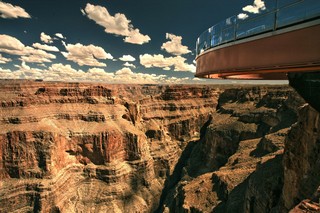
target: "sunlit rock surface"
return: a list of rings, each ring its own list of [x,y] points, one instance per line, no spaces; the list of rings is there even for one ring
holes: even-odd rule
[[[216,87],[196,86],[174,86],[112,85],[77,83],[53,83],[26,81],[1,81],[0,88],[0,212],[138,212],[151,212],[157,207],[165,180],[172,173],[181,153],[188,141],[198,139],[201,126],[206,122],[215,109],[220,89]]]
[[[319,185],[319,113],[304,102],[298,94],[288,86],[246,86],[134,85],[113,85],[103,84],[18,81],[0,80],[0,212],[289,212],[318,211],[320,194]]]

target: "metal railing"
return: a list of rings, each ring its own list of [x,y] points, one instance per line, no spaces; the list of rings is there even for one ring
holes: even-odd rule
[[[242,17],[238,15],[230,17],[223,21],[211,27],[199,36],[196,43],[196,56],[208,49],[230,42],[245,38],[264,33],[273,31],[320,17],[320,0],[265,0],[265,4],[266,8],[264,10],[260,10],[258,14],[247,14],[248,17],[244,16]]]

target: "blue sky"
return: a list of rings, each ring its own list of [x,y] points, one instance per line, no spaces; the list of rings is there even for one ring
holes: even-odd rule
[[[195,43],[198,36],[212,25],[234,15],[256,9],[265,3],[261,0],[227,0],[223,1],[213,0],[165,0],[159,1],[141,0],[137,1],[129,0],[53,0],[10,0],[0,2],[0,78],[27,78],[32,79],[39,78],[50,81],[102,81],[108,83],[212,83],[217,81],[211,80],[201,80],[194,78],[195,66]]]

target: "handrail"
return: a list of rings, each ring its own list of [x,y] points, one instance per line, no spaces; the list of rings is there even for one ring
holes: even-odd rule
[[[260,34],[280,29],[313,19],[320,17],[320,0],[265,0],[267,5],[267,9],[260,12],[260,14],[251,14],[248,18],[242,19],[237,16],[232,16],[223,21],[216,24],[201,33],[196,42],[196,56],[197,56],[208,49],[230,42]]]

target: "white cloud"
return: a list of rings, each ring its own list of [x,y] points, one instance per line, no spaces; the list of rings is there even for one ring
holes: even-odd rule
[[[98,61],[98,59],[113,59],[113,57],[110,53],[106,53],[104,49],[101,47],[92,45],[92,44],[86,46],[79,43],[75,44],[64,44],[66,49],[69,52],[62,52],[63,55],[69,60],[79,64],[81,66],[85,65],[90,66],[94,66],[103,67],[107,66],[106,64]]]
[[[124,36],[124,41],[128,43],[139,44],[147,43],[151,40],[149,36],[148,35],[144,35],[140,33],[139,29],[134,29],[133,25],[131,24],[131,20],[128,20],[126,16],[124,14],[118,13],[117,13],[113,16],[109,14],[108,10],[104,7],[97,5],[93,5],[89,3],[87,3],[87,4],[84,11],[88,18],[94,21],[99,25],[104,27],[106,33],[109,33],[117,35]]]
[[[0,53],[0,64],[4,64],[8,62],[13,61],[11,59],[3,57]]]
[[[124,55],[120,58],[118,58],[122,61],[132,62],[136,60],[133,56],[129,55]]]
[[[240,13],[239,15],[238,13],[238,17],[237,15],[238,19],[242,19],[243,20],[249,17],[248,15],[244,13]]]
[[[65,65],[60,63],[56,64],[52,64],[50,68],[49,66],[48,73],[46,73],[47,76],[53,78],[51,77],[57,76],[62,79],[67,81],[70,80],[77,80],[81,79],[85,76],[85,72],[84,72],[81,70],[78,71],[72,68],[70,64]]]
[[[31,69],[27,64],[26,66],[26,62],[23,61],[21,64],[21,66],[17,65],[15,66],[17,67],[24,70],[30,70]]]
[[[156,55],[144,54],[145,55],[140,55],[140,63],[147,68],[155,67],[162,68],[166,70],[167,70],[172,66],[174,67],[174,71],[186,71],[195,72],[196,67],[192,64],[188,64],[184,61],[186,61],[186,58],[182,57],[182,56],[168,57],[167,58],[160,54]]]
[[[128,67],[124,68],[123,68],[119,70],[114,74],[116,75],[129,75],[133,74],[133,73],[130,68],[126,68]]]
[[[65,37],[60,33],[55,33],[55,36],[61,39],[66,39],[66,37]]]
[[[143,73],[135,73],[129,68],[123,68],[115,72],[115,77],[114,75],[113,81],[117,83],[130,83],[146,84],[150,84],[165,83],[167,79],[168,78],[164,75],[149,74]]]
[[[129,67],[135,68],[137,67],[133,64],[127,62],[123,64],[124,66]]]
[[[155,84],[162,83],[160,84],[185,83],[190,83],[190,78],[185,78],[169,77],[165,75],[161,75],[141,73],[137,73],[133,72],[130,68],[123,68],[115,72],[116,73],[107,72],[103,69],[95,67],[87,70],[87,72],[81,70],[77,70],[73,68],[68,64],[52,64],[49,68],[45,69],[40,69],[32,68],[26,65],[23,61],[21,65],[15,65],[18,69],[13,71],[6,69],[0,68],[0,78],[4,79],[8,78],[13,79],[42,79],[46,81],[75,81],[77,82],[86,81],[110,83],[118,83],[141,84]]]
[[[59,49],[57,47],[53,46],[45,45],[38,43],[34,43],[32,46],[36,48],[48,51],[59,52]]]
[[[248,5],[242,8],[243,11],[251,13],[257,14],[261,11],[259,10],[264,10],[266,9],[265,4],[263,0],[254,0],[254,1],[253,5]]]
[[[45,43],[53,43],[53,38],[52,40],[51,36],[48,35],[43,32],[40,34],[40,40]]]
[[[131,30],[128,36],[124,38],[124,41],[127,43],[137,44],[141,45],[145,43],[148,43],[151,39],[148,35],[144,35],[140,33],[139,29],[133,29],[135,30]]]
[[[112,73],[105,72],[105,71],[104,69],[93,67],[95,68],[90,68],[87,73],[88,74],[98,76],[103,76],[108,75],[106,76],[112,77],[115,75]]]
[[[12,71],[8,69],[4,69],[0,67],[0,79],[14,79],[13,75],[12,74],[13,72]]]
[[[8,35],[2,34],[0,34],[0,52],[5,52],[9,54],[19,55],[23,55],[26,53],[23,53],[24,49],[25,49],[25,45],[19,41],[19,40],[14,37]]]
[[[173,34],[167,33],[166,34],[166,38],[170,40],[162,44],[161,49],[163,49],[169,53],[173,54],[174,55],[181,55],[186,54],[191,52],[188,48],[187,46],[183,46],[182,43],[182,38],[181,36],[177,36]]]
[[[52,54],[45,52],[44,50],[36,49],[29,47],[24,48],[26,49],[27,54],[20,57],[20,61],[21,60],[25,62],[33,63],[37,63],[52,62],[51,58],[52,59],[56,59],[56,56]]]
[[[3,18],[7,19],[14,18],[20,18],[18,17],[25,18],[31,18],[31,16],[22,8],[18,6],[15,6],[9,3],[7,3],[0,1],[0,17]]]
[[[55,55],[48,53],[43,50],[37,49],[31,48],[33,47],[26,46],[17,39],[14,37],[7,35],[4,34],[0,35],[0,52],[2,52],[14,55],[21,55],[20,60],[27,62],[41,63],[46,62],[51,62],[51,59],[55,59],[56,57]]]

